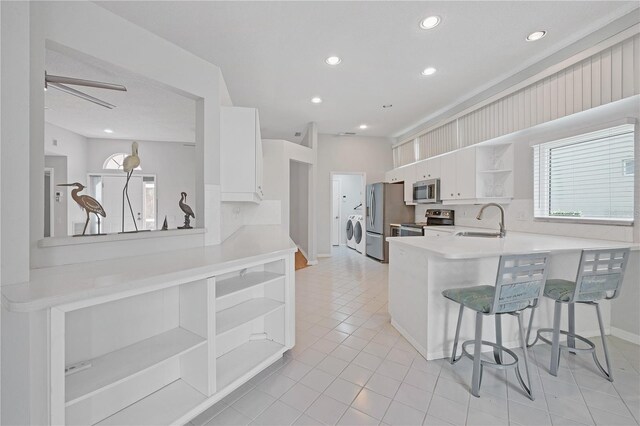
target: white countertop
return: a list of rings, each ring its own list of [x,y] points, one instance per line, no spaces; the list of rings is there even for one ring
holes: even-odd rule
[[[129,290],[150,287],[164,288],[188,280],[198,280],[213,276],[224,270],[242,266],[247,263],[278,255],[295,252],[297,248],[280,225],[245,226],[219,245],[164,252],[139,256],[36,269],[30,270],[30,282],[6,286],[2,287],[2,302],[9,310],[21,312],[32,311],[100,296],[104,296]]]
[[[542,251],[558,252],[597,248],[630,247],[634,250],[640,250],[640,244],[614,241],[602,240],[517,232],[507,232],[506,238],[465,237],[449,235],[437,237],[420,236],[410,237],[390,237],[386,239],[390,244],[408,246],[424,250],[447,259],[469,259],[499,256],[503,254],[512,254]],[[463,227],[455,227],[455,232],[470,230],[482,232],[497,232],[494,230]]]

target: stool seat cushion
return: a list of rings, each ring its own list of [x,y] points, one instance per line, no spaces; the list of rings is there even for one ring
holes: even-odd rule
[[[442,292],[443,296],[464,306],[476,311],[486,313],[490,312],[492,303],[493,304],[495,287],[486,285],[472,287],[447,289]]]
[[[495,286],[482,285],[481,286],[447,289],[442,292],[443,296],[468,308],[478,312],[487,313],[491,312],[495,294]],[[527,300],[518,302],[510,303],[500,306],[499,313],[515,312],[531,306],[531,301]]]
[[[561,279],[550,279],[546,281],[544,291],[544,296],[560,302],[572,302],[572,299],[575,293],[576,283],[573,281]],[[606,291],[596,291],[581,295],[579,301],[586,302],[599,300],[607,297]]]

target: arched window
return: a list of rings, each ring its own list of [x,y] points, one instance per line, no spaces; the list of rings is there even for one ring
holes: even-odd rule
[[[123,170],[123,164],[124,158],[129,154],[123,153],[115,153],[106,159],[103,165],[103,169],[110,170]],[[137,170],[141,170],[140,165],[134,169]]]

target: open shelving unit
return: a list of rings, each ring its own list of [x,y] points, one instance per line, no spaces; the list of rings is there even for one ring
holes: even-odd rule
[[[66,406],[70,406],[97,393],[117,384],[137,373],[141,373],[156,365],[184,354],[205,344],[205,339],[184,329],[178,327],[139,342],[90,360],[91,367],[73,374],[66,376]]]
[[[293,292],[293,254],[288,254],[227,271],[209,278],[183,282],[170,286],[103,300],[89,301],[51,308],[52,391],[51,396],[52,423],[74,425],[155,425],[185,423],[275,361],[294,344]],[[65,374],[66,368],[73,372]]]
[[[514,157],[513,144],[491,144],[476,147],[476,199],[484,201],[493,201],[502,203],[506,203],[510,202],[514,195]]]
[[[264,360],[277,356],[285,351],[286,304],[285,271],[287,266],[284,261],[275,261],[264,265],[264,271],[241,271],[238,275],[222,278],[216,283],[216,342],[217,388],[224,388],[234,383],[245,375],[255,370]]]

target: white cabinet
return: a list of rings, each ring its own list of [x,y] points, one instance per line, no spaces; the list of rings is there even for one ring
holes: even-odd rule
[[[401,168],[397,168],[386,172],[385,175],[385,182],[390,183],[398,183],[404,181],[404,174],[402,169]]]
[[[436,157],[438,158],[429,159],[421,161],[416,164],[416,181],[421,181],[431,179],[440,178],[440,157]]]
[[[253,108],[231,107],[222,107],[221,112],[221,140],[220,144],[221,166],[221,201],[240,201],[259,202],[263,197],[263,163],[262,146],[258,110]]]
[[[440,157],[441,198],[443,201],[462,200],[468,200],[476,198],[475,148],[468,148]]]
[[[185,271],[169,274],[172,278],[141,289],[124,287],[121,293],[51,307],[50,319],[50,388],[51,424],[159,425],[185,424],[206,407],[213,404],[281,357],[295,342],[294,255],[292,251],[283,254],[273,253],[261,261],[235,262],[236,270],[229,271],[229,266],[221,265],[221,271],[207,278],[191,281]],[[193,275],[202,276],[205,266],[194,269]],[[76,371],[70,374],[64,374],[71,367]]]
[[[413,201],[413,185],[416,181],[416,168],[415,163],[401,168],[403,176],[404,182],[404,198],[405,204],[410,205],[416,205]]]

